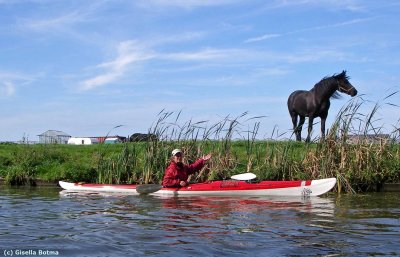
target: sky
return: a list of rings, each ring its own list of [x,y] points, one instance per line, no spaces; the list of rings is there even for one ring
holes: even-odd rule
[[[374,123],[382,132],[389,133],[400,127],[400,92],[400,1],[346,0],[259,0],[78,0],[0,0],[0,141],[17,141],[23,138],[38,142],[38,135],[48,130],[59,130],[76,137],[115,134],[125,136],[135,133],[146,133],[158,120],[160,112],[179,113],[178,123],[206,121],[208,127],[228,117],[239,117],[243,112],[248,114],[240,120],[244,130],[252,127],[256,121],[261,123],[256,137],[265,138],[276,136],[291,138],[292,126],[286,103],[291,92],[300,89],[309,90],[323,78],[346,70],[352,84],[358,91],[357,101],[362,101],[361,111],[366,117],[376,104],[379,108],[373,118]],[[351,96],[343,95],[342,99],[332,100],[326,128],[331,126],[339,110],[351,100]],[[313,136],[319,136],[319,124],[315,124]]]

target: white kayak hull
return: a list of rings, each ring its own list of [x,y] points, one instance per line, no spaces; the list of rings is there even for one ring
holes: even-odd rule
[[[328,192],[336,185],[336,178],[329,178],[325,179],[300,181],[264,181],[257,183],[249,183],[245,181],[228,180],[226,181],[215,181],[203,183],[190,184],[188,187],[180,188],[163,188],[150,194],[157,195],[169,195],[173,196],[186,195],[215,196],[317,196]],[[136,195],[140,194],[136,190],[136,185],[123,185],[101,184],[74,183],[59,181],[60,186],[65,190],[76,191],[101,192],[106,193],[115,193]]]

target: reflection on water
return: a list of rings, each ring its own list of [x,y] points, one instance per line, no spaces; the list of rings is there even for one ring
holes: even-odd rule
[[[89,193],[73,193],[55,188],[1,188],[0,193],[0,252],[10,249],[58,250],[60,256],[108,256],[118,254],[132,256],[137,255],[176,256],[236,256],[240,255],[259,256],[358,256],[399,255],[400,235],[398,194],[381,193],[351,196],[304,198],[228,197],[195,197],[135,196]]]

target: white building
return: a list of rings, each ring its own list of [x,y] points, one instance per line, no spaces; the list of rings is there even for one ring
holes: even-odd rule
[[[68,144],[77,145],[87,145],[98,144],[99,142],[100,141],[96,138],[80,137],[72,137],[68,140]]]

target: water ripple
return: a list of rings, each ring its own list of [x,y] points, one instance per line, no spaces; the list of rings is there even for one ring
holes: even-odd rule
[[[1,249],[41,249],[58,250],[61,256],[109,256],[119,254],[129,255],[180,256],[294,256],[319,256],[338,255],[342,256],[375,255],[398,255],[400,242],[399,205],[396,197],[385,196],[386,201],[380,201],[380,205],[376,206],[375,201],[383,195],[353,196],[330,198],[315,198],[303,199],[299,198],[215,197],[179,197],[129,196],[119,195],[59,193],[59,189],[20,189],[0,189],[0,235]]]

